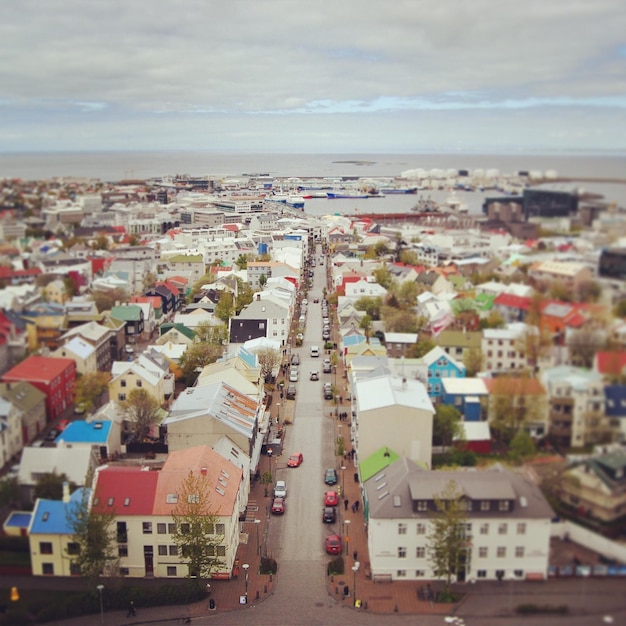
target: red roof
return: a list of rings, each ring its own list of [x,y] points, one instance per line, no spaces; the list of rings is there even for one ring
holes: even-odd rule
[[[21,270],[15,270],[11,268],[5,267],[0,267],[0,278],[12,278],[32,276],[36,276],[42,274],[42,270],[39,268],[33,268]]]
[[[97,505],[94,501],[94,510],[101,512],[110,513],[114,512],[118,515],[139,515],[152,516],[154,500],[158,480],[159,472],[151,471],[143,471],[140,466],[130,467],[111,466],[98,472],[97,482],[95,492],[97,499]]]
[[[518,296],[513,294],[501,293],[496,297],[494,301],[494,305],[498,305],[505,306],[518,309],[527,310],[529,309],[531,300],[529,297]]]
[[[626,366],[626,352],[622,351],[609,352],[607,351],[600,351],[596,353],[596,368],[599,373],[604,374],[620,374]]]
[[[32,355],[11,369],[2,376],[2,381],[10,381],[25,380],[29,382],[42,382],[48,384],[61,375],[70,367],[75,368],[75,360],[67,358],[60,358]]]

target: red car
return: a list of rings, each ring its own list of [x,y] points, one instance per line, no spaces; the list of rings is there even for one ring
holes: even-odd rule
[[[342,550],[342,544],[340,536],[336,534],[333,534],[326,537],[326,553],[336,555],[341,554]]]
[[[60,431],[64,431],[71,422],[71,420],[67,419],[62,419],[58,424],[58,428]]]
[[[284,499],[282,498],[275,498],[273,501],[271,510],[272,514],[282,515],[285,511]]]
[[[287,466],[290,467],[298,467],[302,464],[303,460],[303,454],[300,452],[292,454],[291,454],[287,462]]]
[[[337,506],[339,502],[338,494],[334,491],[326,491],[324,497],[324,506]]]

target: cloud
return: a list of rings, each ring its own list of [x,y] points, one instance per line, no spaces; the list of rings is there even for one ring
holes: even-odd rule
[[[250,127],[245,136],[262,137],[270,117],[285,124],[288,117],[310,125],[315,117],[339,130],[347,114],[363,122],[371,133],[368,116],[379,113],[405,120],[407,115],[441,111],[462,120],[461,111],[488,110],[504,124],[509,110],[531,110],[550,120],[550,109],[586,111],[590,125],[601,114],[618,121],[626,99],[625,11],[621,0],[547,2],[424,0],[371,3],[360,0],[304,2],[300,0],[265,0],[261,2],[230,0],[158,0],[91,2],[72,0],[25,0],[0,6],[0,106],[4,114],[0,132],[7,132],[9,120],[27,119],[51,135],[66,133],[74,115],[80,124],[94,124],[91,136],[98,137],[97,128],[107,128],[110,134],[100,136],[103,144],[111,141],[110,128],[149,127],[162,132],[163,117],[191,116],[209,132],[223,116]],[[602,135],[603,147],[617,147],[621,132],[614,137]],[[31,146],[37,139],[25,127],[20,135]],[[385,118],[384,126],[397,127],[397,121]],[[233,142],[242,136],[233,129]]]

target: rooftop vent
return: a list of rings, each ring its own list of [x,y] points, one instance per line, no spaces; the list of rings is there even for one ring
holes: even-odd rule
[[[526,497],[524,496],[520,496],[519,500],[520,502],[520,506],[522,507],[526,507],[528,506],[528,502]]]
[[[397,495],[395,496],[393,496],[393,506],[396,507],[401,507],[401,496]]]

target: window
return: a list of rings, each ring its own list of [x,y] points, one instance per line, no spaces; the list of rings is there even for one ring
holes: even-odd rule
[[[180,533],[183,534],[189,534],[190,532],[190,524],[188,523],[181,523],[180,528]]]
[[[174,534],[176,531],[176,527],[175,523],[168,523],[168,533],[170,534]]]
[[[217,548],[217,556],[220,557],[225,557],[226,555],[226,547],[223,545],[218,545]]]
[[[166,524],[164,523],[157,523],[157,534],[166,534]]]
[[[167,546],[165,545],[158,545],[158,555],[161,556],[167,556],[168,552]]]
[[[118,556],[121,557],[127,557],[128,555],[128,546],[125,544],[120,544],[122,545],[118,545]]]
[[[427,501],[423,500],[417,502],[417,510],[420,511],[427,511]]]
[[[478,570],[477,573],[477,578],[486,578],[487,573],[486,570]]]
[[[398,523],[398,533],[399,535],[403,535],[407,534],[407,524],[403,523]]]
[[[417,578],[421,578],[425,577],[425,570],[415,570],[415,577]]]
[[[188,497],[188,503],[195,504],[199,504],[200,500],[199,498],[199,494],[189,494]]]
[[[407,551],[406,547],[398,547],[398,549],[397,554],[398,558],[406,558],[407,556]]]
[[[125,378],[124,380],[123,378],[120,382],[120,386],[122,387],[126,387],[127,385]]]
[[[500,523],[498,527],[498,534],[503,535],[507,534],[508,530],[508,524],[506,523]]]
[[[522,578],[524,574],[523,570],[516,569],[515,571],[514,569],[514,574],[516,578]]]
[[[73,576],[79,576],[82,574],[80,566],[80,564],[76,563],[70,563],[70,575]]]
[[[402,578],[406,577],[406,570],[397,570],[396,575],[397,578]]]
[[[417,547],[416,550],[416,558],[425,558],[425,547]]]
[[[502,511],[508,511],[510,508],[510,501],[506,500],[503,500],[499,501],[499,510]]]
[[[515,549],[515,557],[520,558],[524,557],[524,546],[517,546]]]
[[[78,543],[74,542],[69,542],[67,545],[67,551],[68,555],[76,555],[80,554],[80,546]]]
[[[225,526],[223,523],[219,523],[217,524],[216,525],[216,534],[223,535],[225,534]]]
[[[142,381],[138,379],[136,382],[136,386],[140,388],[142,387]]]
[[[176,577],[177,573],[177,569],[176,566],[168,566],[167,569],[167,576],[169,576]]]
[[[118,395],[118,401],[123,402],[126,400],[126,395],[125,393],[121,393],[119,394]]]
[[[501,546],[497,548],[497,557],[500,558],[505,558],[506,556],[506,547],[502,546]]]
[[[117,522],[117,528],[116,539],[117,543],[127,543],[128,539],[127,538],[127,530],[125,522]]]
[[[53,554],[53,550],[52,543],[50,542],[40,542],[39,546],[39,550],[40,554]]]
[[[169,548],[169,556],[178,556],[178,547],[175,545],[170,545]]]
[[[488,548],[486,547],[479,547],[479,557],[484,558],[486,558],[488,555]]]
[[[42,574],[47,575],[54,575],[54,564],[52,563],[42,563]]]
[[[426,534],[426,525],[421,523],[418,523],[416,528],[416,532],[418,535],[422,535]]]
[[[517,525],[517,534],[522,535],[524,535],[526,532],[526,523],[522,522],[519,522]]]
[[[487,523],[482,523],[480,527],[480,534],[483,535],[487,535],[489,532],[489,524]]]
[[[143,522],[142,525],[142,530],[143,534],[152,534],[152,522]]]
[[[480,510],[483,511],[489,511],[490,509],[490,502],[487,500],[482,500],[480,504]]]

